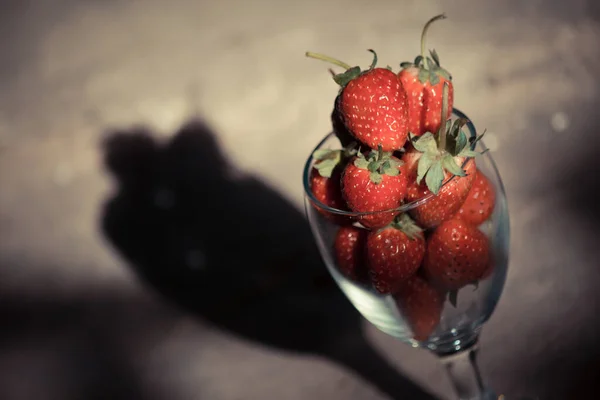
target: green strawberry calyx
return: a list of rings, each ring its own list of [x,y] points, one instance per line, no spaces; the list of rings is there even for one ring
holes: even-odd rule
[[[353,142],[343,149],[318,149],[313,152],[313,158],[317,161],[314,166],[314,167],[322,177],[331,178],[334,170],[344,161],[357,154],[357,144]]]
[[[380,144],[377,151],[372,150],[366,157],[362,152],[358,151],[354,164],[358,168],[368,170],[370,179],[375,184],[380,184],[384,175],[391,176],[398,176],[400,173],[399,168],[403,163],[402,161],[392,156],[392,152],[384,152]]]
[[[377,63],[378,59],[376,52],[372,49],[367,50],[373,54],[373,61],[367,70],[363,70],[358,66],[353,67],[346,63],[323,54],[311,52],[307,52],[304,54],[308,57],[331,63],[345,69],[345,72],[337,74],[332,70],[329,70],[332,75],[335,82],[343,89],[349,82],[363,74],[369,72],[374,69]],[[391,67],[386,67],[391,70]]]
[[[442,186],[446,171],[453,176],[463,177],[467,175],[460,164],[464,159],[474,157],[479,153],[474,150],[476,143],[484,136],[485,130],[479,137],[469,138],[462,129],[468,122],[465,118],[460,118],[453,121],[447,120],[445,124],[441,124],[437,134],[427,132],[421,136],[410,135],[410,140],[415,149],[422,153],[417,166],[417,183],[421,184],[424,178],[427,187],[432,193],[437,194]],[[447,115],[448,105],[448,83],[444,81],[442,100],[442,116]]]
[[[389,225],[392,227],[401,231],[405,233],[410,240],[414,240],[420,237],[422,238],[422,233],[424,230],[416,224],[416,222],[406,213],[402,213],[395,217],[394,221]]]
[[[446,14],[440,14],[430,19],[424,26],[421,36],[421,54],[417,56],[413,62],[403,62],[399,65],[402,69],[413,68],[418,68],[418,79],[423,84],[429,82],[432,86],[437,85],[440,81],[440,77],[451,82],[453,76],[445,69],[441,67],[439,56],[435,50],[435,49],[429,51],[430,57],[426,56],[425,52],[426,44],[426,39],[427,33],[431,25],[435,22],[442,19],[446,19]]]

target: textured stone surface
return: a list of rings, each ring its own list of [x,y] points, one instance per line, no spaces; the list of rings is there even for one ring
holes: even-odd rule
[[[328,53],[349,62],[365,64],[371,59],[366,48],[377,48],[382,64],[394,65],[416,53],[421,23],[442,10],[451,17],[431,30],[430,40],[455,78],[456,104],[489,133],[487,139],[506,183],[512,222],[511,268],[504,296],[483,334],[482,368],[499,392],[551,399],[584,398],[583,392],[595,389],[598,376],[599,235],[598,180],[598,119],[599,6],[591,0],[566,2],[555,0],[480,2],[471,0],[379,2],[344,0],[291,2],[226,0],[219,2],[182,0],[36,1],[4,0],[0,8],[0,287],[2,322],[0,361],[0,399],[349,399],[420,398],[410,381],[443,400],[452,398],[444,373],[431,356],[403,345],[362,323],[340,295],[313,293],[300,284],[267,280],[283,265],[291,269],[308,264],[321,268],[302,216],[301,167],[309,151],[328,130],[331,101],[337,89],[321,63],[303,58],[305,49]],[[181,307],[159,295],[129,267],[145,257],[148,264],[174,265],[167,277],[147,272],[147,282],[186,280],[177,270],[181,265],[201,270],[212,262],[269,288],[291,287],[285,295],[231,299],[227,292],[246,281],[221,275],[207,287],[162,287]],[[115,130],[146,124],[160,143],[168,140],[193,114],[203,117],[231,167],[225,169],[210,138],[199,142],[189,135],[161,150],[146,138],[101,145]],[[123,195],[107,209],[105,203],[119,190],[104,164],[106,148],[112,149],[113,170],[130,185],[132,166],[147,179],[141,197]],[[398,378],[359,366],[373,361],[360,344],[361,325],[369,341],[405,378]],[[239,312],[248,320],[238,326],[222,315]],[[163,211],[185,203],[179,216]],[[222,244],[228,240],[241,248],[236,253]],[[148,230],[127,230],[137,220]],[[202,238],[208,247],[199,249],[193,238]],[[289,322],[279,335],[278,321]],[[276,206],[275,217],[266,211]]]

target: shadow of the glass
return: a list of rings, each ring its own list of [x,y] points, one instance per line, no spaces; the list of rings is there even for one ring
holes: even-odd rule
[[[192,313],[240,336],[284,351],[315,354],[340,364],[393,398],[430,399],[435,398],[396,371],[371,346],[363,334],[362,319],[330,278],[322,262],[305,218],[299,211],[274,191],[253,176],[237,177],[232,171],[213,134],[201,120],[192,120],[181,128],[167,144],[158,144],[150,131],[139,129],[112,132],[104,146],[106,166],[118,183],[118,193],[106,203],[102,225],[105,235],[142,279],[166,298]]]

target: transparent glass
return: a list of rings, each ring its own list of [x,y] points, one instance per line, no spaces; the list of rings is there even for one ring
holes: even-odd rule
[[[382,331],[412,346],[428,349],[440,357],[447,369],[458,393],[460,399],[495,399],[493,392],[485,387],[475,363],[478,337],[483,325],[491,316],[500,298],[507,275],[509,247],[509,223],[507,203],[502,181],[490,152],[474,157],[478,170],[486,176],[495,190],[495,204],[492,214],[479,228],[488,238],[494,267],[491,273],[476,285],[467,285],[458,291],[456,304],[452,305],[446,295],[438,325],[427,338],[415,339],[410,325],[404,317],[395,297],[390,294],[381,294],[368,282],[351,280],[339,271],[334,252],[334,241],[339,227],[336,223],[336,218],[328,218],[326,214],[352,219],[372,213],[354,213],[331,208],[320,202],[313,194],[310,187],[310,176],[315,160],[310,156],[306,163],[303,176],[306,212],[314,236],[329,271],[341,289],[359,312],[371,323]],[[335,134],[330,132],[314,149],[338,149],[342,146]],[[393,212],[409,212],[432,200],[433,194],[414,202],[404,204]],[[475,137],[477,131],[470,121],[466,126],[467,136]],[[461,112],[455,109],[451,118],[468,118]],[[476,150],[480,152],[486,149],[481,139],[477,144]]]

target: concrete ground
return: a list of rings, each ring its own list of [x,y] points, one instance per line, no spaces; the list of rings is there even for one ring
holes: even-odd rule
[[[600,300],[598,174],[599,118],[600,6],[592,0],[564,2],[556,0],[485,2],[470,0],[375,1],[339,0],[294,2],[225,0],[218,2],[182,0],[37,1],[3,0],[0,7],[0,399],[103,399],[452,399],[449,382],[433,356],[396,342],[360,320],[342,296],[327,281],[302,214],[301,167],[309,151],[328,130],[331,102],[336,90],[324,64],[303,58],[306,50],[324,52],[366,66],[371,46],[379,52],[381,63],[393,65],[415,56],[422,22],[444,10],[450,17],[433,28],[429,40],[455,78],[456,105],[489,131],[487,139],[506,183],[512,224],[511,268],[504,296],[482,335],[481,367],[495,389],[512,396],[527,395],[547,399],[593,398],[599,377],[598,315]],[[193,117],[203,120],[179,131]]]

